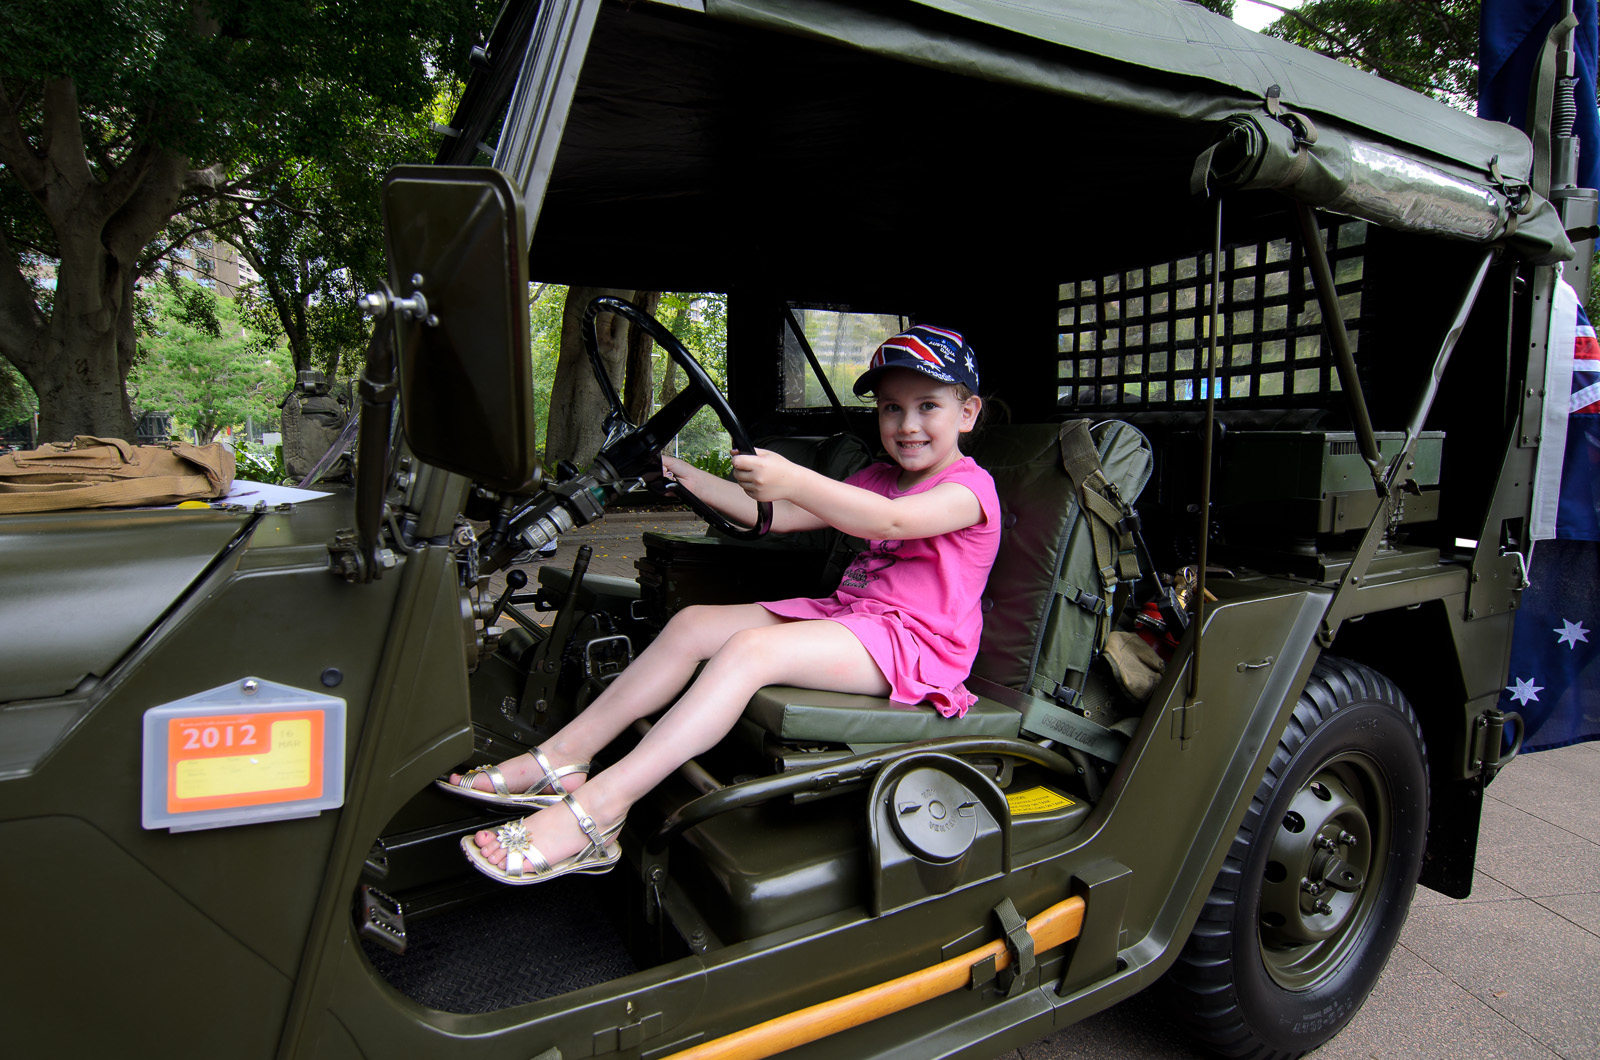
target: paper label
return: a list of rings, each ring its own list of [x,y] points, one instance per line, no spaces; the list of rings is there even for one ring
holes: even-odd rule
[[[177,813],[287,802],[321,797],[323,790],[323,711],[302,711],[232,714],[168,719],[168,755],[167,812]]]
[[[1040,785],[1007,795],[1008,805],[1013,816],[1051,812],[1075,805],[1075,801]]]

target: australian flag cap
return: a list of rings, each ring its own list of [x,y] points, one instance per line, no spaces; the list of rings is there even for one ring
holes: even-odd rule
[[[975,394],[979,391],[979,377],[974,353],[958,332],[925,325],[918,325],[883,342],[872,355],[868,368],[853,385],[854,393],[859,397],[871,392],[884,372],[892,368],[912,368],[942,383],[964,385]]]

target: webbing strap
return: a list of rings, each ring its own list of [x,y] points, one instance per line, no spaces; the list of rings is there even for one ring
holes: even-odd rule
[[[1075,489],[1079,489],[1095,473],[1100,471],[1100,461],[1090,434],[1088,421],[1075,420],[1064,423],[1058,435],[1063,469],[1072,481]]]
[[[1080,498],[1084,511],[1090,515],[1090,524],[1096,564],[1101,576],[1102,584],[1108,591],[1114,589],[1121,569],[1118,560],[1118,548],[1113,546],[1112,536],[1115,527],[1123,519],[1123,512],[1093,487],[1092,482],[1086,482],[1080,489]],[[1095,474],[1100,481],[1105,481],[1104,475],[1097,469]],[[1117,545],[1122,544],[1119,533]]]
[[[1013,962],[999,973],[997,981],[1003,993],[1008,996],[1026,986],[1028,978],[1035,968],[1036,962],[1033,938],[1027,928],[1027,921],[1017,911],[1011,899],[1007,896],[993,910],[1006,937],[1006,943]]]
[[[1117,603],[1118,583],[1136,580],[1139,574],[1136,557],[1123,555],[1132,547],[1131,536],[1121,528],[1127,509],[1120,504],[1116,486],[1104,472],[1086,420],[1065,423],[1058,436],[1063,469],[1071,480],[1089,529],[1094,559],[1101,585],[1100,600]],[[1108,608],[1092,612],[1097,616],[1094,644],[1097,652],[1103,650],[1110,633],[1110,612]]]

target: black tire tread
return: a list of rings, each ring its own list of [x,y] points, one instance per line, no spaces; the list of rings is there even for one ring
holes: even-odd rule
[[[1389,679],[1362,664],[1325,655],[1316,662],[1231,845],[1191,935],[1163,983],[1169,1009],[1206,1046],[1219,1055],[1240,1060],[1294,1060],[1310,1050],[1279,1051],[1258,1039],[1241,1011],[1232,975],[1233,928],[1244,867],[1267,809],[1299,749],[1330,719],[1348,704],[1373,701],[1392,707],[1413,731],[1419,747],[1425,746],[1420,725],[1409,703]]]

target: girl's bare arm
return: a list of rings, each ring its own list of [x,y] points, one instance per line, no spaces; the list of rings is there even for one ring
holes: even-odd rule
[[[736,482],[721,478],[676,458],[663,454],[663,468],[668,477],[677,481],[702,500],[735,522],[745,526],[754,525],[757,517],[757,502]],[[820,517],[786,500],[773,500],[773,516],[772,531],[786,533],[821,528],[827,525]]]
[[[871,539],[908,539],[930,537],[975,525],[984,519],[981,506],[971,489],[956,483],[944,483],[922,493],[893,499],[833,479],[797,465],[762,449],[753,455],[739,454],[734,457],[734,483],[751,498],[783,502],[851,535]]]

